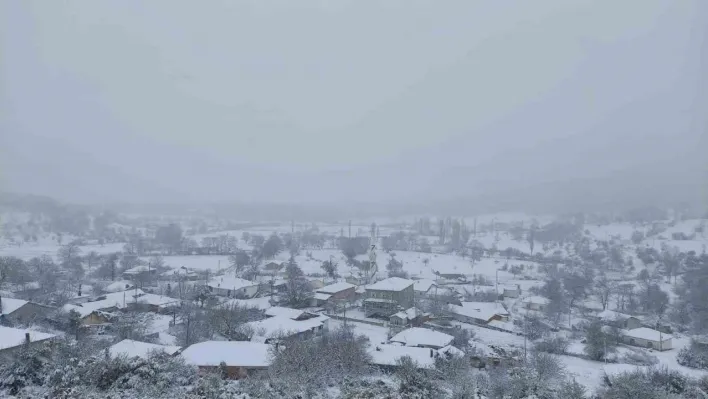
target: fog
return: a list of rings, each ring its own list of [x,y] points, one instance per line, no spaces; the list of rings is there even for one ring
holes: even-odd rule
[[[706,92],[706,3],[701,0],[644,0],[613,2],[552,0],[534,1],[296,1],[68,1],[10,0],[0,4],[2,35],[0,63],[0,164],[3,190],[48,195],[71,202],[190,202],[374,203],[439,206],[457,210],[474,203],[516,207],[586,207],[657,201],[698,202],[706,198]]]

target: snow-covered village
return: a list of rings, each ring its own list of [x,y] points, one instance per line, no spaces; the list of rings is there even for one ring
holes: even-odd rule
[[[0,399],[708,399],[708,23],[708,0],[366,0],[0,0]]]
[[[649,209],[613,217],[578,214],[551,216],[515,214],[481,215],[472,219],[423,217],[397,220],[322,222],[235,222],[212,218],[154,217],[111,213],[66,215],[61,207],[52,212],[4,212],[1,271],[0,387],[6,395],[21,397],[279,397],[357,398],[361,397],[548,398],[634,397],[648,390],[686,397],[704,390],[708,375],[707,302],[705,284],[708,273],[708,219]]]

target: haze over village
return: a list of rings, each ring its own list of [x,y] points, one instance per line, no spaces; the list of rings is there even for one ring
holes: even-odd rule
[[[72,0],[60,2],[32,0],[1,2],[0,66],[0,398],[542,399],[708,399],[708,202],[706,36],[707,2],[652,0],[605,3],[587,0],[405,2],[105,1]]]

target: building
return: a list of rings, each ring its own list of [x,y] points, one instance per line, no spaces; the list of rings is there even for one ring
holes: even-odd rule
[[[642,327],[642,323],[639,318],[618,312],[610,310],[605,310],[596,314],[595,318],[605,324],[615,326],[622,329],[631,330],[636,329]]]
[[[672,336],[650,328],[641,327],[634,329],[624,331],[624,342],[630,345],[648,348],[663,351],[672,349]]]
[[[199,275],[198,273],[183,266],[179,268],[166,271],[160,274],[161,278],[172,281],[195,281],[199,279]]]
[[[376,316],[388,318],[399,311],[413,307],[414,301],[414,281],[397,277],[391,277],[372,284],[366,287],[366,299],[363,300],[366,317]]]
[[[104,288],[103,289],[104,292],[109,293],[121,292],[129,290],[135,287],[134,283],[130,281],[126,280],[121,280],[113,282]]]
[[[24,347],[34,347],[47,344],[57,336],[54,335],[35,331],[27,329],[20,329],[0,326],[0,356],[10,355],[18,351]]]
[[[254,342],[261,342],[266,343],[277,342],[281,340],[302,339],[307,339],[321,335],[328,330],[328,317],[323,315],[315,315],[304,312],[308,317],[299,316],[298,319],[293,319],[287,316],[274,316],[260,321],[250,322],[245,324],[246,330],[250,331],[250,340]]]
[[[349,300],[353,298],[355,294],[356,286],[352,284],[344,282],[339,282],[337,283],[331,284],[323,287],[316,290],[317,293],[321,293],[325,294],[330,295],[332,300]]]
[[[157,274],[157,270],[149,266],[141,265],[128,269],[123,272],[123,278],[130,280],[143,280]]]
[[[52,308],[47,306],[28,301],[13,298],[9,298],[0,296],[0,322],[5,323],[19,323],[24,324],[29,323],[35,319],[45,317]]]
[[[271,345],[256,342],[234,341],[207,341],[200,343],[194,344],[185,349],[181,354],[187,364],[196,365],[201,373],[205,373],[217,371],[223,363],[226,369],[227,376],[232,379],[239,379],[244,378],[253,373],[267,369],[271,363]]]
[[[171,356],[176,355],[182,349],[178,346],[171,346],[161,345],[127,339],[125,339],[107,348],[108,352],[112,357],[125,356],[130,358],[135,357],[147,359],[150,353],[155,352],[163,352]]]
[[[505,298],[518,298],[521,294],[521,289],[519,285],[508,285],[500,287],[499,286],[499,290],[498,294],[503,296]]]
[[[419,279],[414,281],[414,294],[416,298],[422,298],[427,297],[432,295],[437,287],[437,285],[435,281],[427,279]]]
[[[452,315],[456,320],[467,323],[485,325],[494,320],[503,321],[503,322],[508,321],[509,314],[502,304],[495,302],[462,302],[460,306],[454,305],[450,305],[450,311]]]
[[[162,312],[171,307],[179,306],[180,300],[166,296],[147,293],[141,293],[136,295],[132,295],[129,302],[127,303],[128,309],[143,311],[156,312],[154,313]]]
[[[422,325],[430,319],[430,313],[425,313],[418,309],[413,307],[403,311],[398,312],[389,317],[389,322],[394,326],[401,327],[414,326],[416,327]]]
[[[315,291],[312,302],[312,306],[322,306],[333,305],[342,301],[354,301],[356,294],[356,286],[346,282],[340,282],[332,284],[320,288]]]
[[[216,295],[226,297],[240,298],[245,299],[252,298],[259,292],[259,284],[251,281],[235,277],[227,276],[220,276],[210,280],[206,285],[210,291]]]
[[[525,308],[530,310],[539,311],[545,311],[550,301],[549,299],[541,296],[532,296],[525,298],[522,302]]]
[[[408,357],[412,359],[419,368],[424,369],[434,369],[437,353],[434,349],[428,348],[415,347],[385,344],[378,344],[370,347],[368,351],[371,357],[371,364],[378,366],[386,371],[392,371],[399,367],[399,362],[401,358]]]
[[[399,343],[406,346],[420,347],[425,348],[439,349],[447,346],[451,344],[454,338],[453,336],[440,332],[424,328],[413,327],[402,331],[392,337],[389,341],[392,343]]]

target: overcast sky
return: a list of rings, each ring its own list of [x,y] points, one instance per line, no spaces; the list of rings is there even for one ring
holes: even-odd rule
[[[0,112],[0,171],[5,190],[46,194],[70,201],[183,201],[187,200],[362,201],[430,200],[471,196],[495,189],[610,175],[639,169],[664,178],[698,184],[701,139],[706,137],[705,86],[700,70],[706,68],[705,0],[597,0],[324,1],[40,0],[1,1]],[[689,163],[689,174],[676,165]]]

